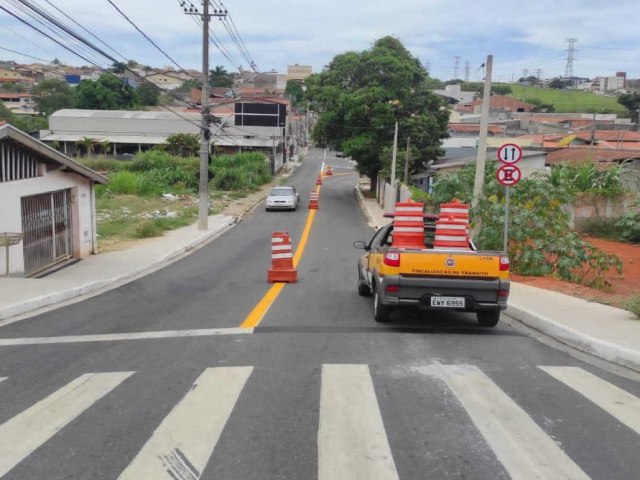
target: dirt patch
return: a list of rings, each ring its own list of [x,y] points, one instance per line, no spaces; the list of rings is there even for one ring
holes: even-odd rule
[[[615,253],[623,262],[623,273],[619,274],[613,269],[606,273],[605,278],[610,286],[604,289],[595,289],[548,277],[532,277],[515,274],[511,276],[513,281],[537,287],[556,291],[590,301],[594,301],[623,308],[629,298],[635,295],[640,295],[640,245],[631,244],[589,237],[584,237],[590,244],[607,253]]]

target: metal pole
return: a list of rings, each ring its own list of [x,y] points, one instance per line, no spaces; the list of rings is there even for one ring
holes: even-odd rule
[[[408,186],[408,177],[410,149],[410,137],[408,137],[407,140],[407,144],[405,157],[404,174],[404,184]]]
[[[397,197],[396,190],[396,164],[397,150],[398,128],[398,122],[396,122],[395,125],[394,139],[392,155],[391,178],[391,186],[394,193],[394,203]]]
[[[198,228],[201,230],[208,230],[209,190],[208,185],[209,133],[209,87],[208,82],[209,58],[209,0],[204,0],[202,20],[203,24],[202,77],[201,117],[201,136],[200,159],[199,200],[199,217]]]
[[[504,251],[505,255],[508,254],[508,234],[509,222],[510,200],[510,187],[506,185],[505,210],[504,238],[503,243],[504,247]]]

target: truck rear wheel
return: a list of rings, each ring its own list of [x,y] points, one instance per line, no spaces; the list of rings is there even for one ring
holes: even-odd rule
[[[388,306],[381,304],[379,295],[376,289],[374,296],[374,319],[376,322],[383,323],[389,322],[392,319],[390,319],[392,308]]]
[[[492,327],[496,326],[499,321],[500,315],[500,310],[487,310],[483,311],[480,311],[476,313],[479,324],[484,327]]]

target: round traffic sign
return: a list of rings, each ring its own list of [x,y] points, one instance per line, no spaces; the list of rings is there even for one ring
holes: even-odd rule
[[[500,161],[506,164],[514,164],[521,160],[522,156],[522,150],[520,146],[512,143],[508,143],[500,146],[497,152],[497,156]]]
[[[517,184],[521,178],[522,174],[521,170],[517,167],[513,165],[506,164],[501,166],[496,173],[496,177],[499,183],[505,186],[513,186]]]

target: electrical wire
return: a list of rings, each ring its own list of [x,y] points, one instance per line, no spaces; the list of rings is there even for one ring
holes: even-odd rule
[[[7,30],[13,34],[19,37],[28,43],[35,46],[39,49],[55,58],[55,54],[45,49],[41,46],[24,36],[5,25],[1,24],[0,23],[0,27],[1,27]],[[48,60],[44,60],[48,63],[50,61]]]
[[[253,70],[257,72],[257,66],[253,60],[236,26],[232,16],[229,12],[228,17],[231,22],[232,26],[236,33],[239,40],[243,47],[245,52],[250,60],[250,66]],[[221,0],[220,5],[225,11],[229,11],[228,10]]]
[[[142,36],[146,39],[170,61],[179,68],[181,72],[187,73],[191,79],[197,80],[191,75],[181,66],[169,55],[154,41],[132,21],[112,0],[107,0],[107,2],[113,6],[115,10],[129,22]]]
[[[60,41],[54,38],[34,25],[25,20],[1,5],[0,4],[0,9],[4,11],[15,18],[61,46],[74,55],[79,57],[93,65],[101,71],[111,76],[126,84],[123,80],[112,73],[99,66],[98,64],[90,60],[72,49]],[[174,111],[163,105],[160,106],[184,120],[200,128],[200,125],[186,118]],[[115,59],[101,50],[97,49],[106,57],[116,63]],[[190,106],[192,105],[178,97],[171,95],[172,97],[177,99]],[[157,86],[155,87],[170,94],[171,92]]]
[[[221,1],[219,4],[214,0],[209,0],[213,8],[218,8],[226,14],[222,17],[220,17],[220,20],[233,42],[234,42],[240,53],[248,63],[250,68],[255,69],[255,65],[242,40],[239,33],[235,27],[235,24],[229,23],[229,20],[232,20],[228,11]]]

